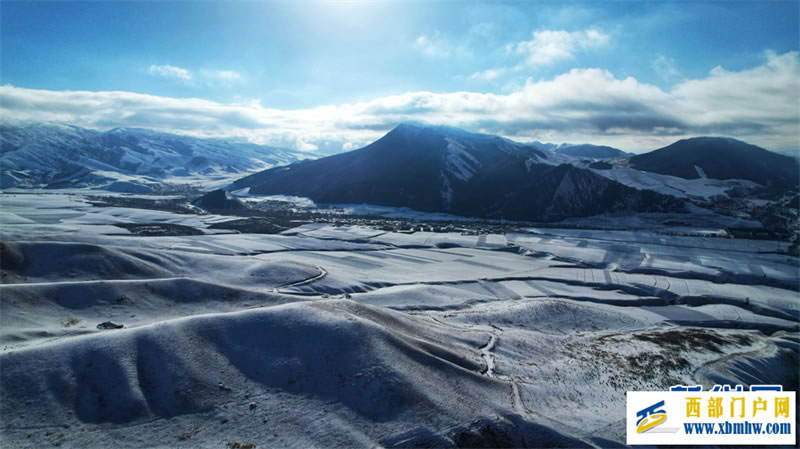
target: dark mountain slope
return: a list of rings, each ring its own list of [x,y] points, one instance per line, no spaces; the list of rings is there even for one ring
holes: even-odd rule
[[[411,201],[419,210],[440,210],[446,207],[442,193],[447,184],[464,183],[480,171],[502,169],[502,165],[511,157],[515,161],[529,159],[543,160],[547,155],[540,150],[511,142],[495,136],[466,133],[459,129],[402,124],[379,140],[361,149],[312,161],[304,161],[288,166],[264,171],[234,182],[232,189],[251,186],[251,193],[283,193],[309,197],[319,202],[365,203],[407,207]],[[462,150],[458,147],[461,141],[468,142],[469,149]]]
[[[590,171],[566,164],[555,167],[538,166],[533,179],[527,184],[508,196],[500,206],[505,218],[518,219],[531,219],[558,220],[571,217],[589,216],[610,212],[685,212],[685,203],[681,200],[652,191],[635,189],[595,174]]]
[[[407,207],[428,212],[445,212],[467,216],[538,220],[548,220],[622,210],[682,210],[683,203],[672,198],[627,187],[597,175],[590,171],[567,165],[555,166],[552,154],[529,145],[520,144],[494,136],[468,133],[457,129],[403,124],[379,140],[361,149],[312,161],[302,161],[289,166],[271,169],[244,178],[232,184],[231,189],[250,187],[250,192],[258,194],[287,194],[307,197],[321,203],[362,203]]]
[[[735,139],[712,137],[699,137],[679,141],[666,147],[630,158],[630,165],[636,169],[680,177],[686,179],[695,179],[704,175],[695,168],[699,167],[706,177],[714,179],[743,179],[752,181],[767,187],[784,188],[796,186],[800,177],[800,166],[796,160]]]
[[[223,210],[223,211],[236,210],[245,210],[249,208],[239,200],[231,196],[227,191],[219,189],[209,192],[192,202],[194,205],[208,211]]]

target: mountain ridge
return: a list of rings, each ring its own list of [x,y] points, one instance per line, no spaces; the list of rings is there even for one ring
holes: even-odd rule
[[[426,212],[444,212],[467,216],[496,218],[550,220],[632,209],[637,210],[668,211],[683,210],[683,202],[657,193],[630,188],[586,170],[565,163],[566,158],[531,145],[518,143],[496,136],[472,133],[447,127],[436,127],[403,123],[372,144],[351,152],[266,170],[238,180],[231,185],[231,189],[250,187],[250,194],[283,194],[307,197],[322,203],[363,203],[410,208]]]
[[[179,184],[195,177],[200,181],[234,177],[273,166],[286,164],[308,156],[298,151],[246,143],[178,135],[141,128],[114,128],[105,132],[68,125],[45,123],[0,123],[0,184],[3,188],[16,187],[90,187],[108,185],[128,186],[135,190],[148,189],[148,185],[166,181]]]
[[[632,154],[610,146],[587,144],[561,144],[554,147],[552,151],[574,157],[582,157],[600,159],[619,158],[632,156]]]

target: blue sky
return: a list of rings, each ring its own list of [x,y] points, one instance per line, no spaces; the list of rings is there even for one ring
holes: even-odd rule
[[[799,104],[790,76],[797,70],[799,2],[550,2],[444,2],[35,2],[0,2],[2,26],[2,81],[7,102],[3,116],[13,119],[40,116],[90,127],[141,126],[186,133],[231,136],[307,149],[348,149],[368,142],[403,119],[418,119],[502,134],[518,140],[587,140],[637,151],[690,134],[731,134],[784,150],[797,143],[797,111],[789,103],[771,113],[777,119],[788,110],[790,121],[764,123],[765,113],[724,124],[709,119],[702,108],[718,107],[728,97],[741,95],[734,86],[701,104],[685,106],[696,118],[689,120],[647,114],[648,104],[682,103],[679,92],[690,92],[694,81],[710,80],[715,69],[733,83],[739,73],[750,73],[763,82],[768,74],[752,72],[762,66],[785,82],[789,100]],[[583,99],[571,98],[543,100],[551,89],[568,87],[570,73],[576,82],[596,83],[597,91],[583,96],[592,108],[563,108]],[[515,95],[525,97],[528,106],[550,111],[555,102],[561,104],[559,111],[518,120],[500,118],[514,114]],[[617,92],[626,79],[633,99],[617,98],[622,104],[595,104]],[[100,97],[57,97],[56,93],[77,92],[101,94],[108,105],[91,112]],[[586,117],[590,111],[594,118],[570,123],[567,117]],[[149,95],[160,104],[141,105]],[[112,91],[128,99],[109,100]],[[302,115],[305,125],[293,126]],[[618,111],[632,108],[623,118]]]

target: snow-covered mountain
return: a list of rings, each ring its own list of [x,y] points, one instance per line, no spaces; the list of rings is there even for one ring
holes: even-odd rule
[[[306,153],[280,148],[216,139],[203,139],[139,129],[118,128],[103,132],[72,126],[53,124],[14,124],[2,123],[0,127],[0,184],[3,188],[18,187],[44,187],[49,188],[102,186],[111,190],[142,192],[159,183],[194,184],[205,187],[227,183],[246,174],[309,157]]]
[[[720,199],[757,195],[780,196],[789,191],[797,188],[800,177],[800,164],[797,159],[769,151],[735,139],[715,137],[699,137],[679,141],[660,149],[627,158],[617,158],[605,161],[590,161],[575,159],[570,163],[591,169],[597,174],[635,188],[647,189],[682,198],[687,198],[710,206]]]
[[[406,124],[402,124],[377,141],[361,149],[312,161],[302,161],[289,166],[270,169],[233,182],[232,189],[250,188],[249,192],[256,194],[286,194],[307,197],[321,203],[366,203],[380,205],[408,207],[425,212],[445,212],[464,216],[540,220],[553,220],[567,217],[592,215],[613,211],[683,211],[683,202],[665,195],[631,188],[582,168],[565,163],[573,158],[531,145],[518,143],[495,136],[470,133],[455,128]]]
[[[794,158],[769,151],[736,139],[716,137],[698,137],[678,141],[666,147],[630,158],[630,166],[640,170],[688,179],[710,178],[719,180],[738,179],[747,180],[765,187],[786,188],[796,187],[800,178],[800,165]]]

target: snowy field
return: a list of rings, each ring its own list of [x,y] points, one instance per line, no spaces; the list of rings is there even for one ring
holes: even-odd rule
[[[247,447],[449,447],[454,446],[607,447],[624,442],[625,390],[663,390],[672,385],[777,384],[796,391],[800,358],[800,261],[785,254],[786,243],[678,236],[640,230],[599,231],[531,228],[517,233],[466,236],[454,233],[391,233],[364,227],[301,226],[277,235],[233,234],[207,227],[232,218],[90,205],[78,194],[0,195],[0,261],[2,265],[0,307],[0,447]],[[113,224],[168,223],[203,229],[205,235],[139,237]],[[98,324],[109,321],[124,325],[122,329],[98,329]]]

